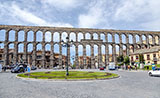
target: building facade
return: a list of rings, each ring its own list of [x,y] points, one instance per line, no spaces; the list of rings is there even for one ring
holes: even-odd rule
[[[46,57],[49,58],[50,63],[50,67],[54,65],[55,53],[56,53],[54,49],[58,47],[59,51],[58,62],[59,66],[63,67],[62,52],[62,48],[61,41],[63,38],[65,33],[69,38],[69,40],[73,40],[73,44],[75,48],[75,64],[77,69],[81,66],[82,66],[87,69],[87,58],[86,51],[88,51],[87,46],[90,46],[90,58],[91,68],[96,68],[95,63],[99,65],[97,66],[102,66],[103,63],[102,60],[105,59],[104,63],[106,67],[111,61],[110,62],[109,58],[112,58],[112,62],[117,62],[116,59],[117,55],[115,54],[131,56],[130,55],[130,51],[134,51],[138,49],[148,48],[146,49],[148,49],[154,46],[159,46],[160,44],[160,32],[152,31],[147,31],[125,30],[118,30],[100,29],[78,28],[70,28],[56,27],[26,26],[4,25],[0,25],[0,36],[2,37],[0,40],[0,45],[4,47],[2,58],[4,62],[4,65],[8,65],[10,61],[9,58],[9,51],[11,46],[13,45],[13,47],[14,51],[12,55],[13,59],[13,64],[22,60],[18,57],[22,57],[23,61],[29,63],[27,60],[27,56],[31,51],[29,51],[28,47],[32,45],[32,50],[31,58],[32,65],[37,65],[38,60],[40,63],[41,61],[42,67],[46,67],[48,64]],[[83,64],[80,63],[78,59],[79,51],[78,53],[80,45],[82,47],[83,57]],[[41,46],[41,52],[42,50],[41,60],[39,61],[37,57],[38,54],[37,49],[40,44]],[[95,51],[95,45],[98,49],[98,52],[97,59],[93,59],[95,58],[94,49]],[[71,62],[71,59],[70,50],[67,54],[68,56],[67,61]],[[50,50],[49,48],[50,53],[46,54],[46,46],[50,46]],[[23,40],[19,40],[19,36],[23,36]],[[102,59],[102,55],[105,55],[105,58]],[[23,51],[19,51],[21,50],[23,46]],[[153,39],[150,42],[149,39]],[[117,47],[119,51],[115,51],[117,50]],[[124,55],[123,51],[125,51]],[[41,38],[41,40],[38,39]],[[159,40],[154,40],[157,39]],[[144,40],[145,42],[142,41]]]
[[[160,46],[156,46],[152,47],[148,49],[143,49],[135,50],[135,52],[130,54],[130,58],[131,62],[137,62],[138,64],[139,60],[139,55],[142,54],[144,59],[145,64],[151,65],[152,64],[160,64]]]

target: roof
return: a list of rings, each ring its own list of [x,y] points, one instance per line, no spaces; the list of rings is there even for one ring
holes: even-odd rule
[[[152,47],[148,49],[140,49],[136,50],[131,54],[138,54],[151,53],[160,51],[160,46],[156,46]]]

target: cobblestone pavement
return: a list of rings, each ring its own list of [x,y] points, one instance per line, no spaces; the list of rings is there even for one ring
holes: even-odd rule
[[[120,70],[118,71],[111,71],[114,73],[118,73],[120,76],[120,78],[104,80],[84,81],[57,81],[37,80],[25,80],[16,78],[16,74],[13,74],[9,72],[1,73],[0,74],[0,98],[160,98],[160,77],[149,77],[147,71],[124,71]],[[45,71],[43,70],[38,70],[41,71]],[[91,70],[94,71],[98,71],[96,70]]]

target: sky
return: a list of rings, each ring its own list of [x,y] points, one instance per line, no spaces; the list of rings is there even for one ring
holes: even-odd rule
[[[0,24],[13,25],[23,25],[44,26],[66,27],[87,28],[111,29],[130,30],[160,30],[160,9],[160,1],[158,0],[0,0]]]
[[[135,30],[156,31],[160,31],[160,0],[0,0],[0,25],[16,25],[37,26],[41,26],[62,27],[85,28],[111,29],[122,30]],[[96,53],[98,52],[96,49]]]

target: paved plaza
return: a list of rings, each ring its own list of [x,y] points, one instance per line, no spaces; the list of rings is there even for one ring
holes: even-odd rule
[[[1,73],[0,74],[0,98],[159,98],[160,96],[160,77],[149,77],[147,71],[126,71],[120,70],[118,71],[111,71],[120,75],[120,77],[115,79],[101,80],[81,81],[57,81],[37,80],[25,80],[16,78],[16,74],[13,74],[9,72]],[[94,71],[99,71],[97,70],[91,70]],[[38,71],[42,71],[44,70],[40,70]]]

